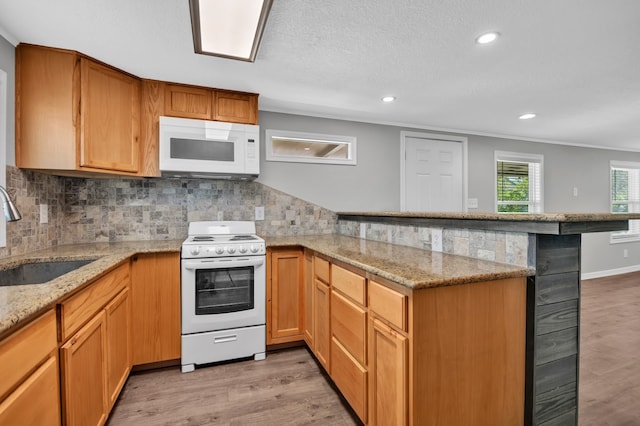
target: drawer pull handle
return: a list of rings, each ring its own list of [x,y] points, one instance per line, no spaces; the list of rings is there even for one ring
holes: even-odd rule
[[[214,344],[217,343],[225,343],[229,342],[236,341],[238,336],[236,335],[228,335],[230,336],[226,336],[214,337]]]

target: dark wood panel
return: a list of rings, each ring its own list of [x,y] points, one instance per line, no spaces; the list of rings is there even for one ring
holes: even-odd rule
[[[548,235],[537,235],[536,266],[536,276],[550,275],[580,270],[580,249],[581,235],[556,236]]]
[[[542,335],[536,337],[536,365],[541,365],[577,354],[578,350],[578,328],[575,327]]]
[[[570,301],[561,302],[537,307],[536,322],[536,334],[541,335],[569,328],[578,326],[578,300],[568,300]]]
[[[535,391],[537,395],[547,392],[557,387],[577,382],[577,356],[574,355],[536,367],[535,376]]]
[[[568,222],[560,223],[560,234],[564,235],[571,234],[578,234],[596,232],[623,231],[628,229],[628,220],[620,220],[618,221],[586,222]]]
[[[538,423],[539,426],[572,426],[577,425],[577,421],[576,410],[572,410],[572,411],[565,413],[546,422],[542,423]]]
[[[538,422],[545,422],[558,417],[568,412],[575,412],[577,405],[577,391],[574,383],[570,383],[570,384],[562,386],[540,395],[538,395],[536,403],[535,415]]]
[[[569,273],[540,276],[536,278],[536,304],[541,305],[565,301],[579,298],[580,281],[579,272],[574,271]]]

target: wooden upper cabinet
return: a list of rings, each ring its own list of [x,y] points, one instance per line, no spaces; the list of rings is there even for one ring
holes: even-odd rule
[[[258,124],[257,110],[258,108],[258,94],[239,93],[217,90],[214,93],[214,112],[213,119],[217,121],[235,122],[249,124]]]
[[[74,175],[102,173],[137,175],[140,169],[139,147],[140,117],[140,80],[119,70],[101,64],[73,51],[21,44],[16,48],[16,162],[18,167],[53,171]]]
[[[135,173],[139,170],[140,92],[140,81],[135,78],[85,58],[81,58],[81,97],[80,167],[94,168]]]
[[[212,120],[213,93],[211,89],[183,85],[171,84],[166,84],[165,91],[165,108],[164,115],[168,116],[208,120]]]

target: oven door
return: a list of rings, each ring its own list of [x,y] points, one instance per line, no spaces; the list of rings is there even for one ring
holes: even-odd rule
[[[221,330],[265,324],[266,284],[265,256],[210,259],[182,259],[181,285],[182,301],[182,333],[185,334]]]

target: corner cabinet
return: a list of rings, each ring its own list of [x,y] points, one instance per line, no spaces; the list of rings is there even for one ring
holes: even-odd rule
[[[302,249],[280,249],[268,250],[267,262],[267,345],[303,341],[303,264],[304,255]]]
[[[86,57],[73,51],[21,44],[16,49],[16,165],[23,168],[52,171],[72,175],[88,175],[100,173],[140,175],[140,81],[135,77]]]
[[[143,365],[179,359],[181,355],[181,318],[180,295],[180,253],[149,253],[134,256],[132,260],[132,281],[131,286],[133,314],[132,339],[136,343],[133,348],[133,365]]]

